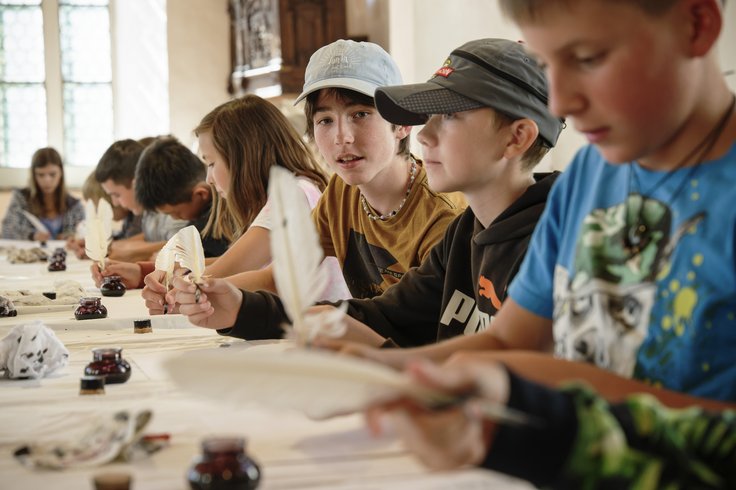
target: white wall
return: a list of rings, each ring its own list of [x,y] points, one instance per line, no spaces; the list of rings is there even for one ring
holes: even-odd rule
[[[369,41],[381,45],[384,49],[388,49],[389,43],[389,0],[346,0],[346,10],[347,34],[349,37],[358,36],[368,36]]]
[[[230,99],[227,89],[227,85],[230,73],[230,43],[228,7],[228,0],[168,0],[167,5],[168,22],[170,132],[188,146],[193,140],[192,131],[204,115],[216,106]]]
[[[117,1],[111,3],[112,12],[113,62],[115,129],[115,139],[131,138],[136,139],[168,132],[169,124],[169,109],[168,86],[169,81],[166,0],[138,0],[134,2]]]

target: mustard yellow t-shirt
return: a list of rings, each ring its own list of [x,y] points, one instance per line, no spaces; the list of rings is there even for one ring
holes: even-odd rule
[[[429,253],[430,249],[441,239],[448,225],[462,210],[446,196],[429,189],[425,169],[420,165],[413,187],[404,205],[397,215],[386,221],[369,219],[360,202],[360,192],[357,186],[348,186],[338,175],[333,175],[319,202],[312,213],[324,251],[327,256],[335,256],[340,264],[348,287],[354,298],[370,298],[378,295],[397,282],[412,267],[418,266]]]

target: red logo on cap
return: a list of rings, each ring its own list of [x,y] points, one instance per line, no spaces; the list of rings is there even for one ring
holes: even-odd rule
[[[446,78],[452,73],[456,70],[455,69],[449,66],[443,66],[435,72],[435,76],[441,76]]]

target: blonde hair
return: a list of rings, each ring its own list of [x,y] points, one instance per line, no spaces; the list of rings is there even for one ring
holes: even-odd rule
[[[92,200],[96,205],[100,199],[104,199],[112,204],[111,198],[109,197],[95,177],[94,171],[88,175],[81,188],[82,196],[84,200]]]

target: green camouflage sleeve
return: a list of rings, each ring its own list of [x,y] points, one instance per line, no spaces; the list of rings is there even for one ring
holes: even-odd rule
[[[583,489],[618,488],[641,489],[715,489],[736,488],[736,412],[730,410],[717,413],[706,411],[696,407],[676,410],[665,407],[650,395],[633,395],[623,403],[611,405],[587,388],[572,386],[563,390],[572,397],[578,421],[577,433],[562,476],[563,485]]]

